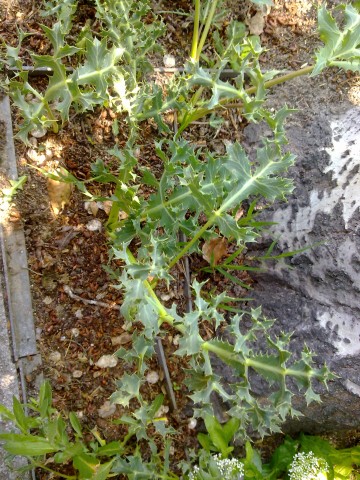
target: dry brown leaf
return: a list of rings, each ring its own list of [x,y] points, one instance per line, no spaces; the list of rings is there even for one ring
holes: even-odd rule
[[[107,215],[109,215],[110,211],[111,211],[112,205],[113,202],[111,200],[107,200],[101,203],[103,204],[99,207],[104,210]]]
[[[222,257],[224,257],[227,253],[228,243],[225,237],[217,237],[206,241],[203,245],[202,250],[203,254],[203,258],[212,265],[218,264]]]
[[[58,215],[59,213],[69,201],[70,199],[73,188],[73,185],[68,183],[62,182],[49,178],[47,180],[47,186],[50,203],[52,209],[55,215]],[[66,170],[60,169],[60,173],[66,174]]]
[[[237,221],[241,218],[243,217],[244,213],[245,213],[243,208],[241,206],[236,213],[235,216],[235,220]]]
[[[91,201],[84,203],[84,206],[88,213],[93,214],[91,215],[96,216],[98,212],[99,208],[97,202]]]

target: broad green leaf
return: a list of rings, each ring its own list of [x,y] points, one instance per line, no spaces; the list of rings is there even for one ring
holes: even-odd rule
[[[77,443],[69,443],[62,451],[58,452],[54,455],[54,459],[55,463],[60,464],[65,464],[71,459],[76,456],[78,456],[84,453],[86,453],[87,449],[86,445],[84,443],[80,442],[75,442]]]
[[[287,471],[292,461],[294,456],[297,452],[299,442],[290,438],[291,437],[286,437],[284,441],[275,451],[272,456],[270,461],[271,471],[276,473],[276,479],[279,474]]]
[[[313,76],[318,74],[325,68],[329,66],[335,66],[345,70],[360,71],[360,13],[351,5],[343,5],[339,8],[343,9],[344,24],[341,29],[324,5],[319,9],[318,16],[319,32],[321,38],[325,45],[316,54],[316,62],[315,67],[312,73]]]
[[[105,480],[110,477],[109,476],[110,473],[112,469],[112,467],[116,459],[115,458],[110,461],[106,463],[99,465],[95,473],[91,479],[94,480]]]
[[[24,408],[23,406],[18,399],[14,396],[13,399],[13,410],[17,427],[21,430],[22,433],[27,433],[29,427],[26,416],[24,412]]]
[[[0,434],[0,439],[5,441],[3,448],[8,452],[14,455],[18,455],[35,457],[49,453],[53,453],[58,451],[59,449],[57,446],[51,445],[49,441],[45,438],[38,436],[27,435],[21,434]]]
[[[74,467],[79,471],[79,479],[85,479],[83,480],[93,479],[98,467],[100,463],[98,459],[93,456],[84,453],[74,457],[73,462]]]
[[[227,458],[229,454],[234,448],[228,445],[229,441],[224,434],[222,426],[214,416],[206,416],[204,420],[206,428],[213,443],[217,450],[221,452],[223,458]]]
[[[198,433],[197,438],[199,442],[202,447],[203,448],[208,451],[212,451],[213,449],[213,443],[209,436],[209,435],[202,433]]]
[[[69,420],[72,427],[76,434],[81,438],[83,437],[81,424],[77,416],[74,412],[70,412],[69,415]]]
[[[7,408],[4,405],[0,404],[0,417],[15,423],[15,415]]]
[[[41,416],[42,419],[46,418],[49,415],[52,404],[52,392],[50,382],[46,381],[41,385],[39,395],[39,412]]]
[[[106,456],[111,457],[116,455],[120,455],[124,452],[124,448],[121,443],[122,442],[116,441],[112,441],[114,442],[107,443],[106,445],[99,447],[96,453],[99,456]]]
[[[222,426],[223,435],[226,442],[229,443],[235,436],[240,426],[240,422],[239,419],[233,418],[232,418]]]

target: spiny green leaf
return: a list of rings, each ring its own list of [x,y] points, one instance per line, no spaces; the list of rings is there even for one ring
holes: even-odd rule
[[[110,396],[112,402],[123,406],[128,408],[129,403],[132,398],[139,398],[140,392],[140,387],[143,379],[136,374],[131,374],[125,373],[121,379],[116,381],[117,388],[118,390]]]
[[[329,11],[323,6],[319,9],[318,18],[320,36],[325,45],[316,54],[316,64],[312,74],[313,76],[319,74],[322,70],[328,66],[336,66],[345,70],[360,71],[360,13],[351,5],[342,5],[341,8],[343,10],[344,22],[343,30],[340,29]]]

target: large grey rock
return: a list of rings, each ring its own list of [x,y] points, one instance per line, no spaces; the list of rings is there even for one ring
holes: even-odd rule
[[[298,157],[292,172],[296,187],[294,193],[285,204],[277,204],[263,215],[267,220],[278,222],[273,232],[278,241],[278,253],[293,250],[319,242],[323,243],[288,260],[268,265],[266,273],[256,275],[252,296],[256,305],[262,305],[264,313],[269,317],[277,318],[276,330],[294,331],[292,342],[293,349],[299,351],[305,342],[317,355],[318,364],[325,362],[340,378],[330,383],[328,391],[321,389],[323,403],[307,406],[300,396],[296,400],[297,407],[305,414],[299,421],[289,421],[285,430],[302,430],[317,433],[321,431],[360,427],[360,419],[360,278],[360,107],[345,103],[337,108],[324,104],[318,112],[316,95],[306,112],[296,114],[288,126],[289,147]],[[257,143],[261,134],[261,127],[251,126],[245,130],[245,143],[250,147]],[[255,247],[253,253],[264,253],[265,242]]]

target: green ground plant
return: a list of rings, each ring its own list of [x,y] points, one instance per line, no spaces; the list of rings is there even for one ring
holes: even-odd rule
[[[260,307],[237,313],[228,321],[224,314],[227,304],[234,301],[225,293],[205,297],[202,292],[203,284],[195,280],[192,285],[194,309],[186,313],[180,312],[175,304],[168,308],[157,298],[156,289],[159,282],[170,285],[174,268],[184,257],[200,251],[201,241],[225,238],[241,252],[251,242],[256,242],[269,225],[258,220],[255,207],[259,201],[269,204],[290,194],[294,184],[285,174],[294,161],[294,155],[283,150],[286,144],[285,123],[292,110],[285,106],[276,112],[269,112],[264,105],[267,89],[301,75],[316,75],[331,66],[360,72],[360,15],[356,6],[344,5],[339,7],[343,20],[339,26],[324,5],[319,10],[319,32],[324,45],[316,53],[314,64],[285,75],[275,71],[262,72],[259,60],[263,50],[258,37],[245,35],[244,28],[237,22],[230,22],[224,40],[217,33],[211,41],[211,28],[219,2],[195,0],[193,40],[184,72],[175,75],[164,90],[146,77],[152,69],[148,54],[155,53],[165,26],[153,13],[147,0],[95,0],[99,30],[95,34],[87,24],[74,42],[69,35],[77,5],[75,0],[47,1],[44,15],[55,16],[53,27],[41,26],[44,34],[52,46],[52,55],[29,54],[34,67],[51,69],[51,74],[46,88],[41,92],[33,86],[20,54],[22,43],[28,34],[20,30],[18,47],[7,47],[3,63],[16,74],[8,78],[6,86],[15,106],[21,110],[23,119],[16,136],[27,143],[29,133],[36,128],[50,128],[55,132],[68,121],[70,110],[79,113],[101,106],[113,109],[128,125],[128,143],[123,149],[113,148],[112,153],[118,164],[117,172],[110,171],[100,158],[92,167],[93,179],[81,182],[69,173],[55,177],[62,181],[74,183],[91,200],[111,200],[112,206],[106,226],[110,243],[110,257],[123,261],[121,272],[112,272],[124,295],[121,314],[132,332],[132,349],[121,349],[115,354],[133,368],[116,382],[117,388],[110,400],[126,408],[135,400],[140,408],[122,419],[138,439],[145,435],[147,422],[153,420],[154,411],[140,394],[149,361],[154,354],[154,338],[166,336],[170,326],[180,335],[179,348],[173,353],[188,359],[186,383],[194,406],[194,417],[213,418],[212,396],[216,393],[227,406],[228,414],[236,426],[235,437],[245,440],[254,429],[261,435],[278,431],[288,415],[300,415],[292,406],[293,384],[303,393],[308,403],[321,400],[313,388],[314,381],[325,383],[334,378],[325,365],[319,368],[314,367],[313,354],[305,347],[299,357],[293,358],[289,346],[292,335],[284,333],[277,337],[270,334],[273,321],[263,316]],[[239,143],[230,143],[222,155],[192,146],[181,134],[195,121],[212,113],[212,120],[229,104],[235,104],[247,122],[263,123],[273,133],[266,137],[251,158]],[[159,134],[154,146],[163,171],[157,176],[139,161],[137,141],[140,123],[149,120],[156,124]],[[132,472],[148,468],[137,449],[134,455],[118,461],[128,464],[128,478],[153,478],[146,471],[135,476]],[[225,387],[214,370],[212,360],[214,356],[229,367],[237,380]],[[258,376],[269,385],[270,393],[265,401],[253,394],[249,374]],[[92,195],[88,186],[91,181],[113,185],[113,195],[106,199]],[[213,44],[216,52],[215,68],[208,70],[200,63],[206,42]],[[215,336],[205,340],[201,335],[201,325],[206,321],[216,331],[221,325],[227,332],[226,341]],[[237,72],[232,81],[221,80],[221,73],[228,64]],[[30,431],[36,425],[24,424],[20,429],[30,443],[38,437]],[[61,422],[50,429],[60,430],[61,452],[68,445]],[[174,110],[180,124],[177,130],[168,122],[165,114]],[[241,218],[236,214],[246,201],[252,205]],[[93,457],[96,452],[82,445],[82,455]],[[115,471],[112,462],[102,475],[78,478],[106,478],[106,470]],[[225,263],[220,273],[230,275],[231,264]],[[164,478],[168,478],[168,457],[164,457]],[[155,422],[165,435],[173,434],[160,423]],[[40,437],[48,442],[49,432],[42,430]],[[9,445],[16,437],[3,437]],[[150,196],[143,194],[145,187],[153,192]],[[120,125],[115,121],[113,128],[115,135]],[[223,455],[227,452],[212,440]],[[70,460],[68,453],[56,457]],[[185,236],[185,241],[179,241],[179,231]],[[5,410],[5,415],[11,420],[11,413]]]
[[[167,426],[164,418],[158,416],[157,413],[163,402],[163,396],[159,395],[151,404],[143,404],[131,417],[125,416],[118,421],[129,426],[128,433],[123,439],[107,443],[96,429],[89,430],[83,427],[75,413],[71,413],[66,417],[58,412],[52,405],[52,391],[49,383],[45,382],[41,387],[38,399],[31,399],[28,405],[23,405],[14,397],[12,411],[0,405],[0,416],[13,424],[18,433],[1,433],[0,440],[5,442],[4,447],[9,454],[9,458],[18,455],[26,457],[30,463],[22,468],[22,472],[35,468],[39,468],[51,474],[51,478],[102,480],[116,477],[121,474],[132,480],[139,479],[164,479],[211,480],[215,479],[234,480],[275,480],[279,479],[300,480],[353,480],[360,478],[360,446],[342,449],[337,449],[320,437],[301,434],[298,438],[285,437],[284,441],[274,452],[268,463],[263,463],[260,454],[251,446],[250,442],[246,442],[245,456],[229,457],[234,449],[232,442],[236,436],[239,423],[237,419],[232,419],[222,426],[216,418],[208,416],[204,421],[208,434],[199,434],[199,440],[203,448],[196,452],[190,452],[191,460],[182,464],[182,476],[180,477],[171,471],[170,464],[171,439],[176,432]],[[134,439],[138,442],[145,440],[150,444],[150,458],[144,461],[138,447],[133,444]],[[149,435],[149,428],[154,426],[157,433],[163,440],[163,451],[159,451],[153,435]],[[59,471],[60,466],[72,467],[73,473],[65,473],[64,469]]]

